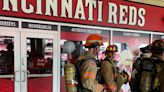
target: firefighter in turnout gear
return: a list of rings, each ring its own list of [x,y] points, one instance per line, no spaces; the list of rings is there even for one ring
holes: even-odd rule
[[[80,86],[79,91],[77,92],[102,92],[104,88],[102,84],[98,83],[97,79],[96,81],[96,76],[98,69],[97,65],[96,64],[97,57],[99,50],[100,45],[103,45],[102,38],[101,36],[94,34],[90,35],[89,35],[87,39],[85,44],[84,45],[87,49],[88,47],[88,52],[85,52],[84,55],[79,56],[79,57],[76,62],[77,71],[79,71],[79,76],[80,74],[79,78],[80,78],[78,82],[78,86]]]
[[[137,58],[133,64],[132,72],[132,76],[130,82],[129,81],[132,92],[140,92],[140,89],[138,88],[140,85],[142,71],[142,67],[143,61],[150,61],[150,58],[152,54],[150,50],[150,45],[147,46],[142,48],[140,48],[141,53],[139,57]]]
[[[152,53],[152,55],[150,61],[144,61],[142,65],[142,72],[140,84],[140,88],[141,92],[164,92],[164,41],[160,40],[156,40],[151,44],[150,49]]]
[[[103,62],[102,60],[101,67],[101,72],[105,82],[107,84],[108,88],[110,91],[111,92],[119,92],[123,83],[125,82],[123,81],[127,81],[128,77],[127,74],[123,74],[119,73],[118,67],[117,69],[116,67],[114,57],[115,56],[115,52],[117,52],[117,46],[115,45],[109,45],[106,49],[105,53],[104,51],[106,57],[105,58]]]

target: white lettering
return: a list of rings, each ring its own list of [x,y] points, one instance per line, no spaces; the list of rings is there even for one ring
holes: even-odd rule
[[[101,34],[101,31],[99,30],[86,29],[73,28],[72,29],[71,31],[74,32],[84,33],[88,33]]]
[[[119,5],[120,7],[120,11],[119,24],[127,24],[127,19],[126,14],[128,11],[128,7],[124,5]]]
[[[117,21],[119,25],[120,24],[130,25],[133,26],[137,24],[137,25],[142,27],[143,26],[145,25],[145,19],[144,14],[145,16],[146,12],[144,8],[140,8],[137,10],[138,9],[134,6],[119,5],[119,7],[117,10],[117,5],[114,3],[110,3],[109,1],[108,6],[109,4],[108,8],[109,7],[108,23],[110,23],[117,24]],[[116,20],[119,19],[119,21]]]
[[[21,0],[21,5],[23,12],[24,12],[28,14],[35,12],[34,11],[34,7],[30,4],[29,3],[29,8],[27,10],[27,4],[26,0]]]
[[[57,6],[58,4],[57,0],[45,0],[46,2],[46,10],[45,15],[47,15],[51,16],[51,8],[53,12],[53,16],[58,16],[58,11],[56,10],[58,10]]]
[[[85,6],[88,7],[89,5],[89,16],[88,20],[94,21],[93,20],[93,8],[96,8],[96,1],[90,0],[86,0],[86,2]]]
[[[76,0],[77,2],[72,1],[74,0],[60,0],[60,4],[58,1],[59,0],[35,0],[35,2],[30,1],[26,0],[20,0],[19,4],[18,1],[19,0],[3,0],[2,9],[2,10],[7,11],[17,12],[20,11],[20,13],[30,14],[34,14],[37,15],[32,18],[39,16],[40,15],[46,16],[50,16],[52,17],[54,16],[58,18],[64,17],[65,18],[72,18],[74,21],[75,19],[82,20],[98,22],[102,22],[102,21],[113,24],[121,24],[133,26],[138,26],[143,27],[145,24],[146,19],[145,21],[146,10],[143,8],[136,8],[135,6],[123,5],[118,4],[120,3],[115,3],[108,1],[107,2],[105,6],[105,2],[103,6],[103,0]],[[58,13],[60,13],[60,16],[58,16]],[[105,22],[103,25],[106,24]],[[106,15],[103,14],[108,14]],[[44,7],[43,5],[44,3]],[[58,6],[59,4],[59,8]]]
[[[136,7],[132,6],[129,6],[129,25],[136,25],[137,17],[137,11]]]
[[[97,21],[102,22],[102,4],[103,2],[102,1],[98,1],[98,17]]]
[[[144,14],[145,16],[146,12],[144,8],[140,8],[138,11],[138,15],[140,19],[138,21],[138,25],[142,27],[143,26],[145,25],[145,19]]]
[[[123,35],[125,36],[129,36],[140,37],[140,34],[136,33],[130,33],[124,32]]]
[[[62,0],[61,3],[62,3],[61,7],[62,5],[61,9],[62,7],[61,11],[62,9],[61,13],[61,17],[66,17],[66,10],[68,14],[68,18],[72,18],[72,0]]]
[[[37,5],[36,9],[37,7],[36,11],[36,14],[38,14],[42,15],[42,4],[41,0],[37,0],[37,2],[36,0]]]
[[[109,16],[108,19],[108,23],[112,23],[117,24],[117,14],[116,16],[117,10],[117,5],[114,3],[109,2],[108,4],[109,6],[109,14],[108,12]],[[112,20],[113,17],[113,22]]]
[[[6,26],[15,27],[16,25],[16,23],[14,22],[4,21],[0,21],[0,25],[2,26]]]
[[[11,3],[12,7],[12,11],[18,12],[18,1],[16,0],[3,0],[3,6],[2,10],[5,10],[10,11],[9,2]]]
[[[49,29],[49,30],[53,28],[49,25],[45,25],[35,24],[28,24],[28,28],[32,28],[43,29]]]
[[[77,4],[74,18],[77,19],[81,19],[85,20],[86,19],[84,13],[84,9],[83,5],[82,0],[78,0]],[[81,18],[79,18],[79,15],[81,15]]]

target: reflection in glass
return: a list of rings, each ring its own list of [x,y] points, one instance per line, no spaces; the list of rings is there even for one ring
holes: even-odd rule
[[[153,41],[158,40],[164,40],[164,35],[160,35],[154,34],[153,37]]]
[[[53,41],[52,39],[48,39],[32,38],[27,38],[27,71],[28,83],[27,81],[28,87],[28,92],[52,92],[52,70],[53,54]]]
[[[145,46],[149,44],[150,38],[150,34],[139,33],[135,32],[128,32],[114,31],[113,34],[113,42],[118,48],[118,53],[117,51],[115,59],[118,61],[117,66],[122,72],[123,70],[127,72],[129,76],[131,76],[132,68],[133,63],[138,56],[139,56],[140,52],[140,48]],[[125,86],[124,84],[122,88],[123,92],[128,92],[130,89],[130,87],[127,83]]]
[[[27,63],[28,67],[27,66],[28,70],[28,73],[31,74],[51,74],[52,72],[52,56],[53,58],[52,49],[52,45],[53,47],[52,40],[50,39],[46,39],[31,38],[27,39],[27,59],[28,63],[27,61],[28,65]]]
[[[13,78],[14,74],[13,76],[14,72],[14,47],[13,42],[14,44],[14,38],[9,36],[1,36],[0,34],[0,92],[14,92],[14,76]]]
[[[14,47],[13,42],[13,37],[8,37],[4,36],[2,37],[1,35],[0,40],[0,75],[9,75],[10,73],[10,75],[14,73],[14,49],[13,51]]]

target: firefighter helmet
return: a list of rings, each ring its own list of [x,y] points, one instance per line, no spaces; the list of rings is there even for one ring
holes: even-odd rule
[[[118,50],[116,45],[109,45],[106,49],[105,53],[112,52],[117,52]]]
[[[85,47],[90,48],[95,48],[97,46],[103,45],[103,41],[101,36],[96,34],[93,34],[88,36],[85,44],[84,45]]]
[[[106,49],[106,51],[102,53],[105,53],[105,55],[108,59],[109,58],[113,57],[115,52],[117,52],[117,46],[115,45],[109,45]]]
[[[164,41],[160,40],[155,40],[151,45],[150,49],[152,53],[159,54],[163,53],[164,51]]]
[[[151,52],[150,49],[150,45],[147,46],[142,48],[140,48],[140,51],[143,53],[150,53]]]

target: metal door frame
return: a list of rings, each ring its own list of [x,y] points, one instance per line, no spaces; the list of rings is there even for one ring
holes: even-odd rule
[[[10,77],[8,78],[13,77],[14,77],[14,92],[21,92],[20,89],[21,85],[20,87],[20,58],[16,58],[19,56],[20,56],[20,32],[18,28],[12,28],[0,27],[0,35],[7,36],[13,36],[14,38],[14,76],[10,75],[12,76],[8,75],[3,76],[2,74],[1,78],[3,78]]]
[[[52,77],[53,81],[52,84],[53,82],[52,87],[53,88],[52,91],[54,92],[58,92],[58,91],[60,87],[59,85],[60,79],[59,80],[60,72],[59,74],[60,69],[58,69],[58,66],[60,62],[56,62],[58,61],[58,51],[59,53],[58,49],[59,51],[58,46],[58,33],[54,31],[36,30],[26,29],[22,29],[21,32],[21,92],[28,92],[27,89],[28,91],[27,86],[27,72],[26,74],[27,70],[26,55],[26,43],[27,45],[26,41],[27,37],[42,38],[48,38],[53,39],[53,62]]]
[[[60,54],[59,47],[60,49],[59,38],[59,32],[55,31],[40,30],[26,29],[18,28],[4,27],[0,27],[0,35],[6,36],[10,36],[14,37],[14,76],[12,75],[9,77],[14,77],[14,92],[27,92],[27,73],[25,77],[23,76],[23,72],[28,70],[25,70],[28,64],[24,63],[26,56],[26,41],[25,41],[27,37],[45,38],[49,38],[53,39],[53,62],[52,79],[52,91],[55,92],[60,92],[60,61],[59,63],[60,58]],[[8,75],[0,75],[0,78],[8,78]],[[25,78],[25,82],[23,82],[23,78]],[[23,67],[22,64],[25,64]]]

